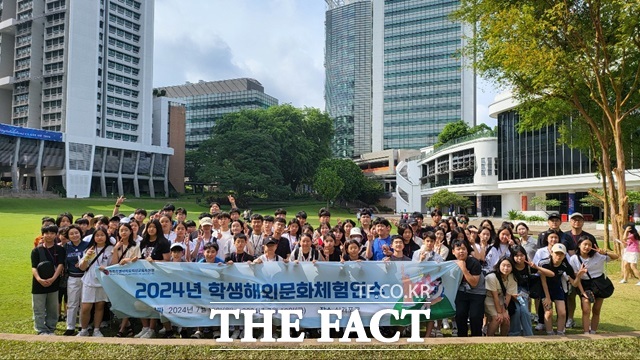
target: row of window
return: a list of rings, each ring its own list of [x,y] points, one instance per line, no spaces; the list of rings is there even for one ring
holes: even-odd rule
[[[110,104],[115,104],[115,105],[124,107],[129,108],[137,109],[139,104],[138,102],[131,101],[110,96],[107,96],[107,103]]]
[[[108,40],[109,44],[125,50],[130,51],[134,53],[139,53],[140,48],[138,46],[134,46],[128,43],[121,41],[110,36]]]
[[[137,120],[138,116],[138,114],[136,113],[123,110],[114,109],[114,108],[107,107],[107,115],[109,115],[119,117],[125,119]]]
[[[497,176],[498,174],[498,158],[494,158],[490,157],[486,158],[482,157],[484,158],[481,158],[481,176]]]
[[[129,124],[129,123],[112,120],[107,119],[106,124],[107,127],[112,127],[116,129],[121,129],[126,130],[137,131],[138,127],[138,125],[134,124]]]
[[[126,28],[131,29],[137,32],[141,31],[140,30],[140,25],[137,24],[131,21],[125,19],[116,15],[110,14],[109,19],[109,21],[118,25],[123,26]]]
[[[109,25],[109,29],[108,30],[110,34],[115,34],[116,36],[124,38],[128,40],[132,40],[135,42],[139,42],[140,38],[140,36],[127,31],[125,31],[121,29],[114,26]]]
[[[138,136],[126,134],[124,134],[116,132],[106,131],[106,138],[109,139],[122,140],[124,141],[137,142],[138,138]]]
[[[45,114],[42,115],[42,117],[43,121],[48,122],[57,121],[61,121],[62,115],[62,113],[58,112],[57,113]]]
[[[141,4],[139,1],[131,0],[118,0],[118,2],[119,2],[133,8],[137,10],[139,10],[141,6]]]
[[[138,97],[139,92],[110,84],[108,84],[107,89],[108,92],[116,93],[117,94],[132,97]]]
[[[114,81],[124,84],[132,86],[137,87],[139,83],[139,81],[134,79],[116,74],[112,72],[108,72],[108,79]]]
[[[136,65],[139,64],[139,58],[128,55],[121,52],[110,49],[108,51],[108,56],[114,58],[125,61],[126,62],[132,63]]]
[[[136,12],[130,10],[126,8],[112,2],[110,4],[110,10],[115,11],[120,14],[122,14],[128,17],[137,20],[141,19],[140,18],[140,14]]]
[[[131,74],[135,76],[137,76],[139,72],[139,70],[135,68],[117,63],[112,61],[108,61],[108,68],[123,72],[127,74]]]

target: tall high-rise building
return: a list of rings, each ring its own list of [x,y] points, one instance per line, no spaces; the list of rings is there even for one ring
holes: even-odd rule
[[[186,138],[185,145],[187,150],[196,149],[201,142],[211,137],[211,131],[217,120],[221,119],[226,114],[247,109],[254,109],[267,108],[278,103],[277,99],[265,93],[262,84],[255,79],[245,78],[227,80],[193,83],[159,88],[155,90],[159,95],[181,100],[186,104]]]
[[[103,0],[81,1],[59,0],[0,0],[0,114],[1,136],[11,145],[0,148],[0,172],[10,171],[14,187],[34,187],[41,191],[57,181],[69,197],[87,197],[92,193],[148,193],[153,196],[157,187],[167,189],[168,158],[174,151],[168,147],[167,137],[154,137],[153,132],[167,132],[166,116],[161,122],[152,120],[154,0]]]
[[[325,25],[326,29],[325,51],[326,65],[325,95],[326,109],[334,123],[335,134],[332,146],[334,155],[340,157],[352,157],[362,154],[371,152],[371,113],[372,75],[371,71],[372,59],[372,38],[373,26],[371,1],[360,1],[348,2],[328,1],[329,8],[326,13]]]
[[[325,87],[327,110],[331,118],[344,129],[341,134],[336,130],[337,143],[352,136],[368,144],[373,152],[389,149],[418,149],[436,143],[438,135],[446,124],[462,119],[471,125],[475,125],[475,74],[467,65],[468,60],[458,55],[469,29],[462,24],[451,20],[450,14],[459,7],[459,1],[425,0],[326,0],[328,6],[326,26],[327,40],[325,58],[327,77]],[[370,105],[370,117],[367,121],[370,131],[356,122],[355,110]],[[356,83],[370,79],[371,91],[367,100],[357,90]],[[353,147],[335,154],[339,156],[360,156],[367,147]],[[362,61],[365,57],[347,56],[354,53],[354,49],[362,49],[369,46],[371,50],[370,62]],[[340,103],[348,105],[337,109],[333,106],[335,89],[339,89],[341,96]],[[368,39],[358,34],[371,31],[371,44],[361,44]],[[357,23],[368,17],[371,23],[363,27]],[[354,79],[336,76],[342,72],[351,75]],[[355,128],[364,129],[364,134],[355,135]],[[345,121],[352,121],[353,125],[341,125]],[[362,71],[354,72],[351,68],[357,68]]]

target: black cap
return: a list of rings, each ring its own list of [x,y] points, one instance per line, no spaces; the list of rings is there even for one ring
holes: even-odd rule
[[[560,215],[558,214],[560,213],[553,212],[548,215],[548,220],[555,219],[553,218],[561,219]]]
[[[279,242],[277,241],[271,237],[269,237],[264,244],[265,245],[277,244]]]

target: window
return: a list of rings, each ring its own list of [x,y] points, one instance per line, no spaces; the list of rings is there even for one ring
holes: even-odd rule
[[[486,176],[486,160],[485,158],[481,158],[481,176]]]

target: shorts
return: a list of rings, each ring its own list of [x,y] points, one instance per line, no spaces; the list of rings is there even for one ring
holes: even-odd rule
[[[108,297],[106,293],[102,287],[91,287],[83,284],[82,291],[82,303],[89,303],[106,302],[108,301]]]
[[[566,297],[566,295],[564,291],[561,286],[559,287],[549,287],[549,289],[548,289],[550,297],[552,301],[565,301]],[[543,299],[545,298],[544,295],[544,291],[543,294]]]
[[[631,264],[636,264],[638,263],[639,253],[637,252],[631,252],[625,251],[622,257],[623,261],[624,261]]]

